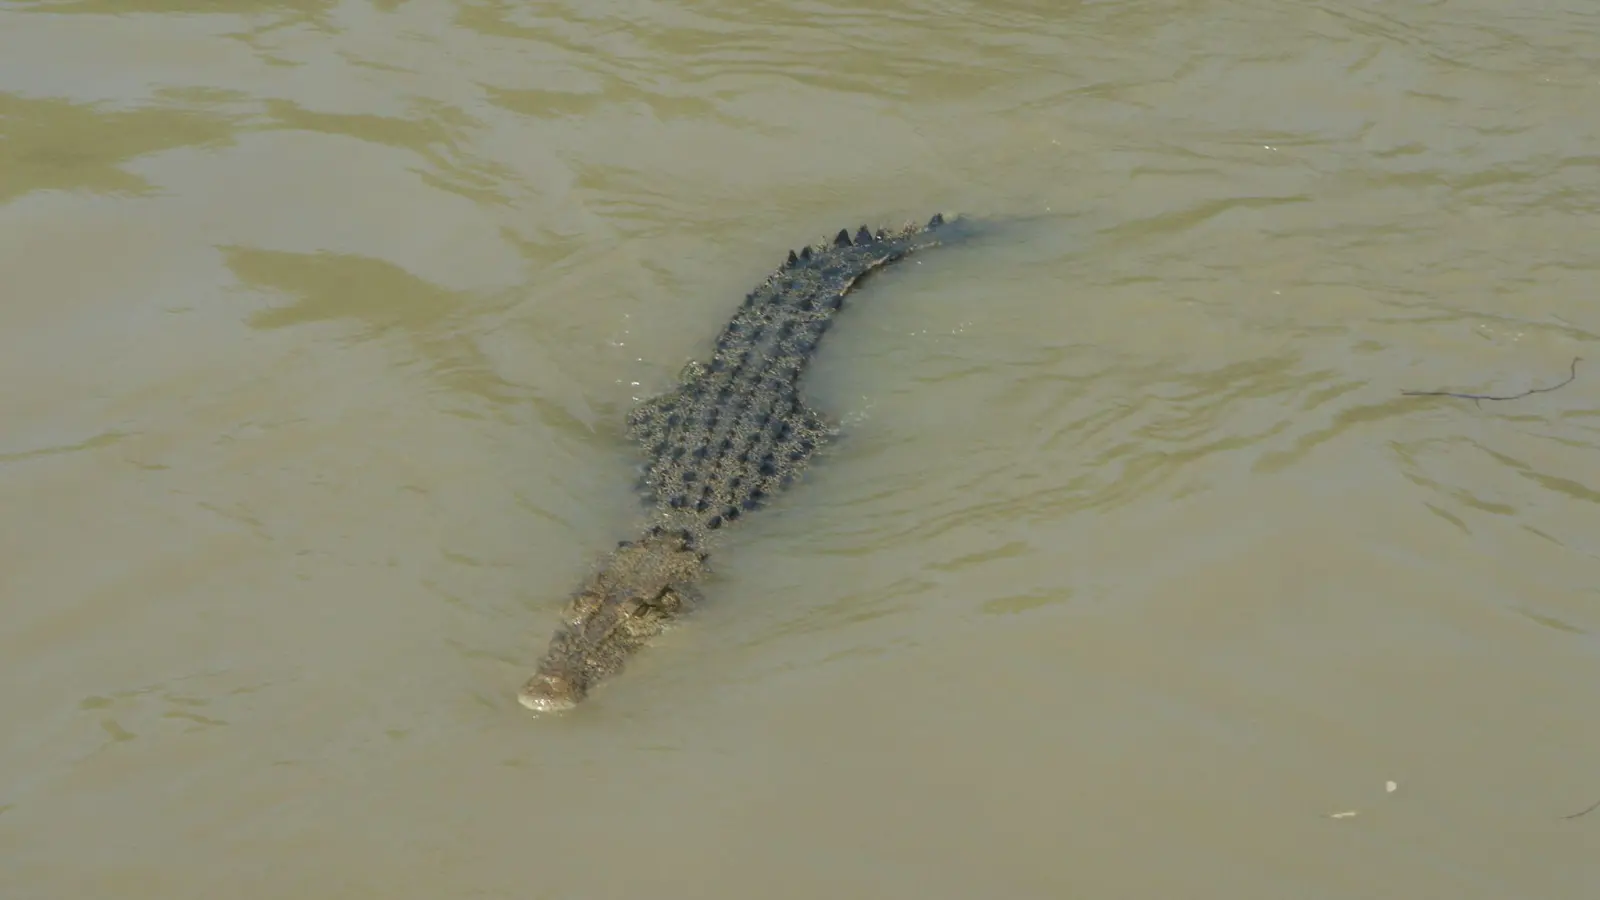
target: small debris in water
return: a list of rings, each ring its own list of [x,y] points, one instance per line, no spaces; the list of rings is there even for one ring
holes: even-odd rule
[[[1352,818],[1359,814],[1357,810],[1347,810],[1328,814],[1327,818],[1337,819]],[[1385,782],[1385,789],[1386,793],[1395,793],[1398,789],[1398,783],[1392,779]]]
[[[1586,815],[1600,808],[1600,801],[1597,801],[1578,813],[1563,816],[1564,819],[1575,819]]]
[[[1582,357],[1575,357],[1570,365],[1568,377],[1559,383],[1543,387],[1526,390],[1519,393],[1507,395],[1498,395],[1467,393],[1439,390],[1427,391],[1405,390],[1400,393],[1405,396],[1420,396],[1447,397],[1472,400],[1476,403],[1486,400],[1493,401],[1507,401],[1520,399],[1536,394],[1551,392],[1566,386],[1575,380],[1578,362],[1582,361]]]

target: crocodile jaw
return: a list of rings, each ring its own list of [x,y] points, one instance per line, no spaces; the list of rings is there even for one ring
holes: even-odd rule
[[[586,585],[572,596],[558,629],[534,673],[517,694],[520,705],[538,714],[568,711],[580,704],[593,684],[620,671],[630,657],[665,629],[694,596],[690,584],[701,572],[705,554],[691,547],[685,535],[653,534],[640,541],[623,541]]]
[[[566,677],[553,674],[538,674],[528,680],[519,692],[517,701],[525,708],[543,714],[564,712],[575,708],[587,692],[579,685]]]

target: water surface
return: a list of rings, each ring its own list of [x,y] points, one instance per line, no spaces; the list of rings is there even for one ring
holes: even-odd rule
[[[1600,815],[1562,820],[1600,797],[1600,371],[1514,403],[1401,396],[1407,388],[1514,394],[1599,365],[1600,16],[1590,3],[958,2],[418,2],[414,0],[40,0],[0,3],[0,512],[0,895],[21,898],[528,898],[1593,897],[1600,889]],[[571,589],[637,513],[621,419],[634,400],[661,391],[788,248],[850,226],[896,224],[944,209],[1017,224],[873,279],[828,339],[810,388],[846,434],[781,503],[739,525],[698,613],[569,718],[537,721],[513,702]]]

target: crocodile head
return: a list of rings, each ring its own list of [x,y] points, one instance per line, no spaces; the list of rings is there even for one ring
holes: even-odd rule
[[[621,670],[631,655],[668,626],[686,604],[690,584],[703,568],[704,555],[691,547],[686,537],[661,534],[620,545],[595,575],[572,597],[562,621],[534,675],[524,685],[518,695],[519,704],[538,713],[562,712],[577,706],[596,682]]]

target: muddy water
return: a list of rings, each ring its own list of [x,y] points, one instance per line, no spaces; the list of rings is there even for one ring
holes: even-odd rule
[[[1600,19],[1591,3],[965,2],[824,3],[41,0],[0,4],[0,889],[5,898],[495,898],[1591,897],[1600,894],[1600,815],[1563,820],[1600,797],[1600,370],[1512,403],[1402,396],[1408,388],[1508,394],[1561,382],[1575,356],[1600,361]],[[633,399],[660,391],[787,248],[847,226],[891,223],[956,209],[1013,224],[875,279],[831,336],[811,387],[846,435],[781,504],[741,524],[698,613],[567,719],[532,719],[512,699],[548,637],[563,597],[636,514],[620,420]]]

